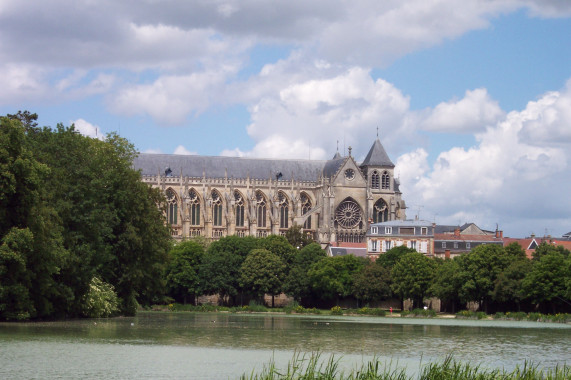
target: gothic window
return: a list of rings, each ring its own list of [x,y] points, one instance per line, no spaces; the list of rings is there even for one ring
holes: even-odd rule
[[[377,171],[373,171],[372,175],[371,176],[371,188],[374,189],[379,189],[379,174]]]
[[[241,194],[237,191],[234,192],[235,205],[235,209],[236,219],[235,221],[236,227],[243,227],[244,225],[244,200]]]
[[[194,189],[189,190],[189,201],[188,201],[190,217],[190,224],[193,225],[200,225],[200,201],[198,195]]]
[[[380,199],[374,204],[373,209],[373,223],[378,223],[388,221],[388,206],[384,200]]]
[[[279,210],[280,224],[280,228],[285,229],[289,228],[288,227],[288,218],[289,204],[288,199],[284,193],[280,191],[278,194]]]
[[[308,195],[304,193],[302,193],[300,197],[302,211],[302,215],[304,215],[310,211],[311,209],[311,201]],[[311,229],[311,216],[309,216],[306,220],[303,227],[305,229]]]
[[[358,226],[362,220],[362,215],[361,210],[357,203],[351,200],[344,200],[337,208],[335,214],[335,220],[340,227],[345,228],[354,228]]]
[[[388,172],[386,171],[384,171],[382,175],[382,189],[390,189],[390,176]]]
[[[267,205],[266,200],[263,194],[259,191],[256,194],[256,206],[257,226],[260,227],[266,227],[266,215]]]
[[[213,190],[211,194],[212,198],[213,212],[213,225],[216,226],[222,226],[222,200],[220,195],[217,191]]]
[[[172,225],[176,225],[178,220],[177,221],[178,215],[178,206],[177,197],[175,191],[170,188],[166,190],[167,208],[167,222]]]

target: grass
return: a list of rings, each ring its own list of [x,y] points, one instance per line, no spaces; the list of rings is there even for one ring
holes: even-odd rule
[[[339,360],[332,355],[327,359],[322,359],[321,353],[303,354],[295,353],[285,369],[279,370],[273,360],[258,373],[244,374],[239,379],[244,380],[371,380],[505,380],[566,380],[571,378],[571,366],[567,365],[559,366],[553,369],[542,369],[537,366],[527,362],[512,371],[496,369],[488,369],[454,360],[452,356],[446,357],[443,361],[430,363],[422,366],[417,376],[407,376],[405,369],[394,366],[392,362],[384,363],[377,359],[373,359],[350,371],[346,372],[340,370]]]

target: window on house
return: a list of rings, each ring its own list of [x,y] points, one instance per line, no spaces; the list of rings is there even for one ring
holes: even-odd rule
[[[371,251],[376,252],[378,251],[378,241],[376,240],[372,240],[371,243]]]
[[[442,248],[446,248],[446,242],[442,242]]]
[[[414,227],[402,227],[399,229],[399,233],[402,235],[414,235]]]
[[[371,234],[377,234],[378,232],[378,227],[371,227]]]
[[[421,235],[427,235],[427,227],[421,227]]]
[[[458,242],[454,242],[454,248],[457,249],[458,247]]]
[[[385,234],[392,234],[392,227],[385,227]]]
[[[466,242],[466,248],[469,249],[471,248],[471,243],[470,242]]]
[[[416,249],[416,241],[412,240],[414,241],[410,241],[410,248],[417,250]]]

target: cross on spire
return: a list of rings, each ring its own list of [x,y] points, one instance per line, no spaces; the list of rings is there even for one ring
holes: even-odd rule
[[[379,136],[379,127],[378,126],[376,127],[377,133],[377,139]]]

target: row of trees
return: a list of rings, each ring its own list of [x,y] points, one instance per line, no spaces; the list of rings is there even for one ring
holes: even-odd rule
[[[131,169],[132,161],[136,153],[133,146],[115,134],[108,135],[104,141],[80,135],[73,127],[39,128],[36,123],[37,115],[25,111],[0,118],[0,319],[59,318],[81,316],[100,316],[119,311],[125,314],[134,314],[138,303],[157,302],[164,294],[165,281],[163,277],[172,243],[160,209],[162,195],[141,182],[139,173]]]
[[[544,312],[566,311],[571,304],[571,256],[568,250],[545,243],[538,247],[534,259],[529,261],[519,245],[513,244],[505,248],[498,245],[485,245],[477,247],[470,253],[451,260],[432,259],[404,246],[394,248],[382,255],[374,262],[353,256],[328,257],[316,242],[297,249],[285,237],[271,236],[261,239],[230,236],[214,242],[207,247],[199,241],[190,240],[179,244],[170,252],[171,260],[166,274],[169,296],[180,302],[190,302],[199,294],[218,294],[232,304],[240,304],[240,296],[260,298],[265,294],[275,295],[284,292],[305,306],[331,306],[348,297],[358,300],[361,305],[397,298],[401,300],[412,299],[414,307],[421,307],[426,297],[439,297],[448,311],[455,312],[470,302],[477,302],[481,309],[487,311],[532,310],[538,306]]]

